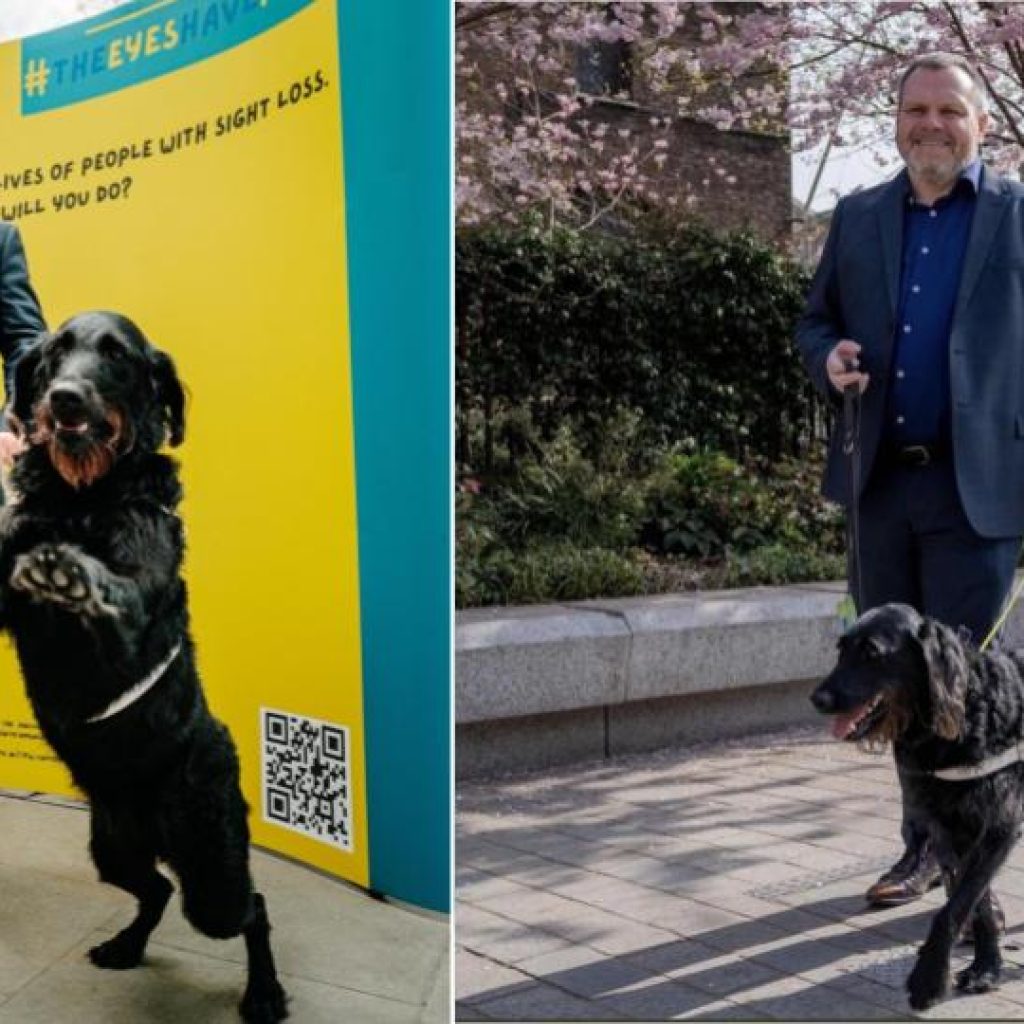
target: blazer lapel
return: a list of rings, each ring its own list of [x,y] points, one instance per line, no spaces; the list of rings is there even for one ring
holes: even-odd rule
[[[907,194],[906,171],[901,171],[881,194],[877,208],[878,223],[881,236],[885,276],[891,313],[895,315],[898,302],[902,252],[902,233],[904,217],[904,206]]]
[[[987,169],[983,170],[957,298],[956,310],[965,309],[996,236],[999,224],[1007,209],[1008,202],[1002,188],[1000,178]]]

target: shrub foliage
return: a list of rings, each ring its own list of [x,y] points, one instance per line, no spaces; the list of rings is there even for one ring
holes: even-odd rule
[[[561,428],[554,441],[513,471],[486,479],[467,478],[456,498],[456,599],[458,607],[637,595],[675,590],[840,578],[844,572],[842,515],[818,494],[821,459],[784,457],[769,465],[743,465],[720,453],[686,454],[672,448],[660,452],[646,471],[630,471],[623,456],[628,437],[625,421],[606,438],[612,466],[599,469],[579,448],[567,427]]]
[[[571,423],[589,458],[602,463],[606,423],[622,409],[641,411],[643,448],[684,441],[699,449],[718,449],[734,457],[795,455],[821,432],[824,411],[807,381],[792,344],[793,324],[802,304],[807,276],[770,247],[748,235],[718,237],[697,226],[653,236],[626,239],[568,233],[540,234],[491,228],[460,233],[456,240],[457,454],[463,472],[490,473],[498,461],[518,461],[539,441],[551,440],[560,425]]]

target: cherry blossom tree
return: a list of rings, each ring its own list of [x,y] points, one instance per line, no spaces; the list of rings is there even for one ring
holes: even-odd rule
[[[976,0],[937,3],[895,0],[885,3],[801,4],[790,28],[794,92],[790,113],[796,147],[811,147],[830,137],[840,145],[871,144],[891,137],[897,75],[911,55],[933,50],[945,50],[966,56],[977,67],[986,84],[988,105],[994,120],[985,155],[1004,172],[1019,168],[1024,152],[1024,5]]]
[[[710,5],[623,3],[461,3],[456,5],[456,115],[458,158],[455,192],[459,223],[470,224],[495,217],[512,222],[569,223],[585,229],[614,209],[664,201],[670,204],[696,201],[693,195],[662,195],[662,177],[667,161],[671,134],[680,118],[698,107],[701,117],[724,125],[762,126],[774,115],[777,127],[785,101],[784,84],[774,72],[747,80],[747,88],[727,103],[695,58],[698,38],[717,63],[729,67],[730,81],[744,77],[746,69],[765,62],[757,50],[744,46],[744,34],[767,33],[762,23],[780,20],[771,13],[749,12],[740,22],[739,44],[730,19]],[[624,52],[637,81],[616,87],[614,65]],[[588,77],[588,66],[599,74],[611,70],[609,81],[591,89],[579,87]],[[625,112],[644,110],[645,119],[609,117],[609,107]]]
[[[456,208],[459,224],[470,225],[487,219],[589,228],[608,211],[676,201],[695,207],[699,196],[665,188],[669,143],[681,119],[703,122],[721,130],[787,131],[797,151],[827,145],[876,147],[890,157],[896,78],[909,56],[937,48],[967,55],[984,75],[994,125],[985,154],[1004,171],[1019,166],[1024,150],[1024,4],[975,0],[858,2],[791,3],[510,3],[466,2],[456,4]],[[610,75],[603,89],[586,88],[588,61],[600,65],[618,57],[629,71],[622,82]],[[645,114],[646,125],[615,128],[615,105]],[[728,185],[728,174],[712,167]]]

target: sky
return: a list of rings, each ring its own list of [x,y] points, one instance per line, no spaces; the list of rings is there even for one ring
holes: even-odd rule
[[[0,0],[0,42],[48,30],[92,14],[100,13],[118,5],[126,0]]]
[[[815,192],[812,207],[815,212],[833,209],[838,197],[849,193],[860,187],[868,187],[886,180],[902,165],[893,145],[884,148],[881,154],[887,162],[881,168],[873,155],[863,149],[833,150],[829,157],[825,170]],[[794,153],[792,164],[794,198],[802,203],[806,201],[821,155],[823,146],[802,155]]]

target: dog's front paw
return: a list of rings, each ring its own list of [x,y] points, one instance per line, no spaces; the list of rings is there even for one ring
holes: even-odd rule
[[[117,610],[106,601],[91,558],[72,546],[43,544],[16,558],[10,581],[12,587],[27,593],[36,600],[47,601],[84,615],[117,615]]]
[[[946,996],[949,986],[949,977],[948,964],[937,963],[935,958],[920,954],[917,962],[906,983],[910,1007],[916,1011],[925,1010],[939,1002]]]

